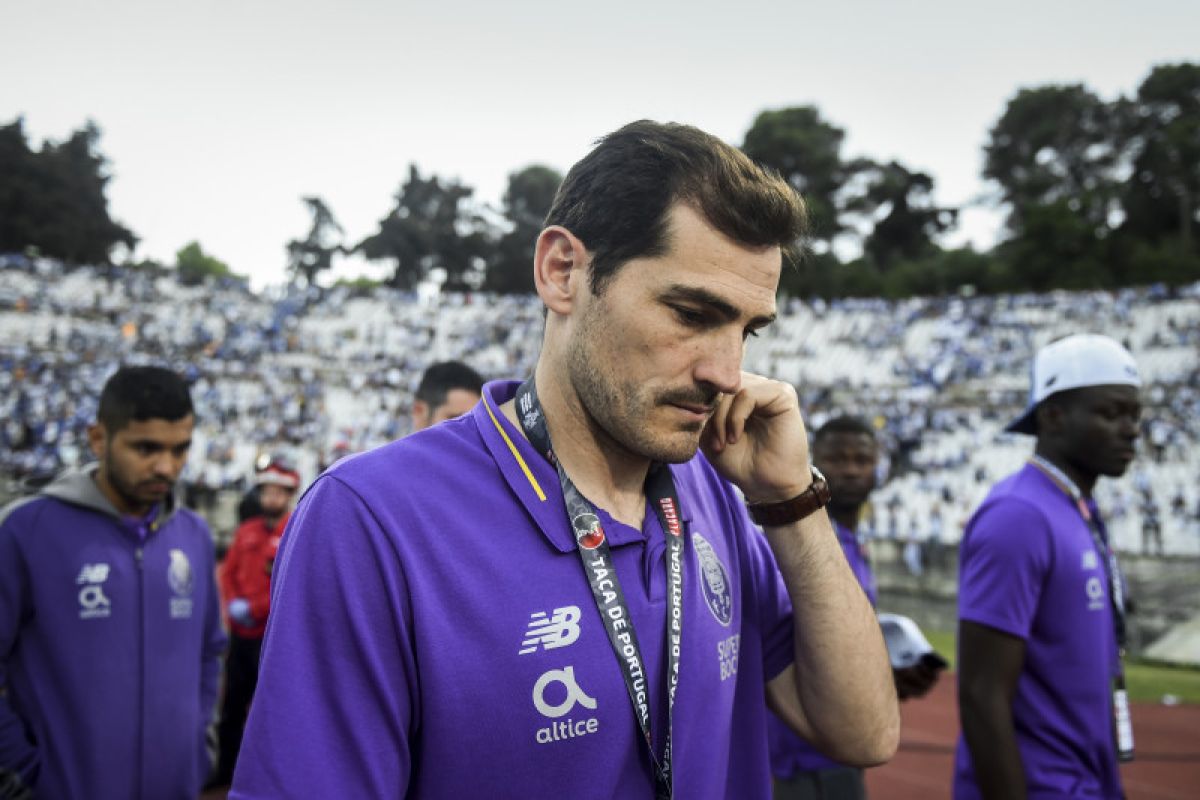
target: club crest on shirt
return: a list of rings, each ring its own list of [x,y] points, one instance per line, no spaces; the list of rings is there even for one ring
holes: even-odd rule
[[[732,590],[726,567],[720,560],[712,547],[700,533],[693,533],[692,540],[702,577],[701,586],[706,603],[716,620],[723,626],[729,626],[732,619],[733,605]]]
[[[167,576],[168,584],[176,596],[170,599],[170,616],[174,619],[191,617],[193,605],[191,597],[194,587],[194,579],[190,561],[184,551],[177,549],[171,549],[169,553],[169,562],[167,570]]]

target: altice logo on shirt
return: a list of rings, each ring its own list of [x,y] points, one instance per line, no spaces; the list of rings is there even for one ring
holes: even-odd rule
[[[595,733],[599,730],[599,720],[593,716],[577,719],[567,716],[578,707],[595,711],[598,702],[580,686],[572,665],[544,671],[533,684],[532,701],[539,714],[551,722],[535,730],[535,741],[540,744],[558,742]],[[577,605],[554,607],[552,614],[537,610],[531,614],[519,654],[523,655],[569,647],[579,639],[581,632],[580,621],[583,614]]]
[[[578,705],[589,710],[595,710],[598,702],[579,686],[572,665],[559,669],[549,670],[540,676],[533,687],[532,696],[535,707],[542,716],[556,721],[537,730],[535,739],[540,744],[562,741],[595,733],[599,727],[599,721],[595,716],[577,720],[565,717]],[[556,702],[555,698],[563,698]]]
[[[75,582],[80,588],[78,595],[80,610],[80,619],[108,618],[111,614],[111,602],[104,592],[103,584],[107,581],[110,571],[110,565],[106,563],[84,564]]]

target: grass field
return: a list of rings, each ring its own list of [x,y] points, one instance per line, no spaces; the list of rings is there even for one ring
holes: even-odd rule
[[[1133,660],[1126,663],[1127,687],[1131,700],[1145,702],[1162,702],[1165,697],[1174,697],[1177,702],[1200,704],[1200,668],[1178,667]],[[953,669],[956,657],[955,634],[951,631],[924,631],[935,649],[949,660]]]

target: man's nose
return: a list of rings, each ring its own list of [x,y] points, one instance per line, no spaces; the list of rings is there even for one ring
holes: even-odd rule
[[[734,394],[740,389],[744,344],[740,331],[732,333],[723,332],[705,341],[695,372],[696,381],[711,385],[723,394]]]

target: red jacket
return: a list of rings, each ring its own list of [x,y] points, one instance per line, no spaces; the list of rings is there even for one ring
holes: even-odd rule
[[[233,633],[244,638],[261,638],[264,633],[270,606],[270,579],[275,556],[290,514],[286,514],[273,529],[268,529],[263,516],[251,517],[236,530],[232,544],[219,571],[219,581],[224,607],[227,608],[230,601],[239,597],[248,600],[255,625],[251,627],[244,626],[230,619],[230,628]]]

